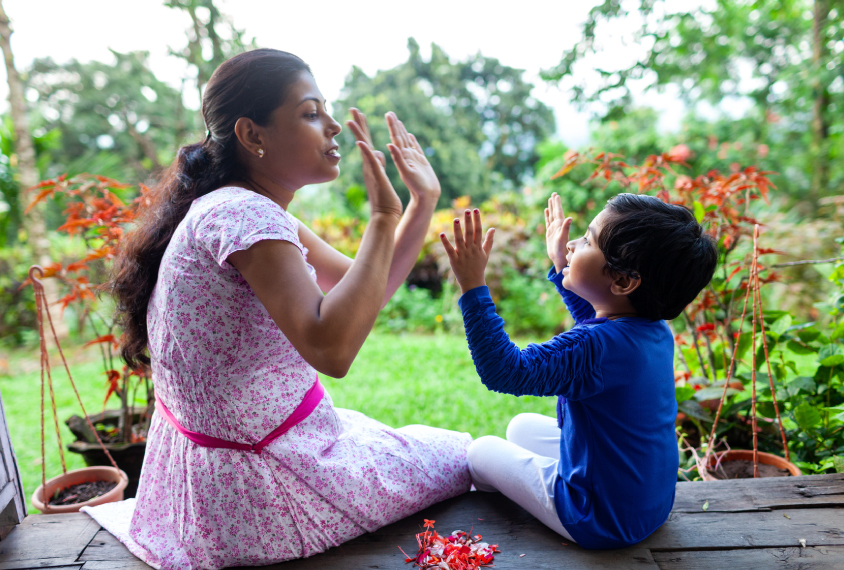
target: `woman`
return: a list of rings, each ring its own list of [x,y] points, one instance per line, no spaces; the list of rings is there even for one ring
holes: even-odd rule
[[[114,288],[126,335],[122,354],[130,366],[151,361],[158,406],[150,430],[137,500],[87,511],[147,563],[157,568],[209,568],[264,564],[309,556],[470,489],[466,452],[471,436],[419,425],[392,429],[357,412],[334,408],[315,373],[344,377],[371,329],[379,310],[404,280],[417,258],[440,191],[438,180],[415,139],[392,113],[387,116],[391,136],[390,153],[412,197],[405,212],[384,171],[385,156],[373,150],[365,117],[355,109],[349,124],[361,153],[372,215],[354,261],[339,253],[285,211],[299,187],[336,179],[340,157],[334,138],[342,128],[332,118],[306,64],[292,54],[264,48],[236,56],[221,65],[208,82],[201,108],[209,134],[203,143],[183,147],[169,173],[155,192],[117,261]]]

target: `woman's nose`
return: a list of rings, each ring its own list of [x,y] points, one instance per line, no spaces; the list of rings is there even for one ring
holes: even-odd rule
[[[332,117],[330,117],[330,121],[327,128],[329,133],[331,137],[338,135],[342,130],[342,126]]]

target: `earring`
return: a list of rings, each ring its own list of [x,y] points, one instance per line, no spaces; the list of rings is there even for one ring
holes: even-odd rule
[[[262,149],[258,149],[258,154],[259,158],[262,158],[264,154],[264,150]]]

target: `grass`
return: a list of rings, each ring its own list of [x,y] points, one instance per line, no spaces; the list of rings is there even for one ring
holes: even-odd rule
[[[425,424],[469,433],[474,437],[491,434],[503,437],[509,420],[518,413],[533,412],[554,415],[556,402],[554,398],[516,397],[487,391],[478,378],[464,338],[454,335],[399,335],[372,333],[345,379],[320,377],[336,406],[356,410],[393,427],[411,424]],[[40,417],[40,376],[37,350],[15,351],[8,358],[8,369],[4,376],[0,371],[0,392],[27,499],[41,482]],[[89,413],[101,412],[105,381],[95,349],[74,348],[67,351],[73,375]],[[51,356],[62,438],[66,446],[72,437],[63,420],[80,410],[58,359]],[[60,474],[61,467],[48,399],[46,421],[46,456],[47,478]],[[68,469],[84,467],[81,457],[69,452],[65,454]]]

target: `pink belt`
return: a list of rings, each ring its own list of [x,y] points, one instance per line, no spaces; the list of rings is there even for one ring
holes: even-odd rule
[[[234,442],[213,437],[185,429],[167,408],[156,393],[156,408],[163,416],[167,422],[188,439],[202,447],[234,449],[258,454],[273,441],[300,423],[308,417],[322,400],[324,393],[324,388],[317,377],[315,382],[305,395],[302,402],[284,422],[258,443],[253,445]]]

